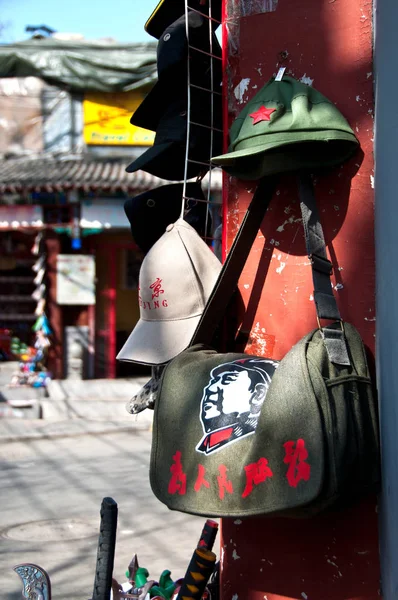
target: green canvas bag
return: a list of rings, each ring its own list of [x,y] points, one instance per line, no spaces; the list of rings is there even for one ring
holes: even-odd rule
[[[279,82],[271,79],[245,108],[231,128],[229,152],[218,162],[232,174],[250,179],[262,177],[210,297],[189,347],[165,366],[155,406],[149,482],[156,497],[171,509],[198,515],[225,517],[278,514],[295,517],[310,516],[327,508],[377,489],[379,481],[379,441],[376,405],[363,342],[355,327],[342,321],[330,281],[332,266],[327,257],[323,232],[314,197],[311,173],[323,166],[340,164],[352,154],[358,143],[348,124],[333,104],[315,90],[288,77]],[[311,264],[314,289],[314,301],[319,326],[298,342],[280,362],[241,353],[219,353],[210,345],[216,328],[221,321],[274,192],[277,174],[288,169],[298,172],[300,202],[307,251]],[[331,325],[320,325],[323,320],[332,321]]]
[[[379,444],[376,408],[365,350],[360,336],[355,327],[341,320],[330,283],[331,264],[327,261],[323,235],[311,191],[310,180],[302,177],[300,186],[302,211],[313,275],[318,320],[335,316],[334,324],[313,330],[296,344],[280,362],[241,353],[219,353],[208,345],[196,341],[209,339],[217,321],[223,313],[234,278],[239,276],[247,254],[247,222],[256,223],[256,204],[264,191],[264,182],[258,189],[209,301],[190,347],[175,358],[165,367],[155,408],[150,469],[150,482],[154,495],[171,509],[198,515],[228,517],[279,513],[297,517],[315,514],[341,500],[357,497],[377,488],[379,477]],[[268,203],[263,197],[260,212],[268,205],[272,186],[265,182]]]

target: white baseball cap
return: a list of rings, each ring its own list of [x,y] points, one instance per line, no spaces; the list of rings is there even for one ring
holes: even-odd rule
[[[187,222],[180,218],[173,224],[168,225],[164,234],[151,248],[142,262],[139,278],[139,293],[140,319],[117,356],[118,360],[154,365],[165,363],[187,348],[202,314],[206,303],[212,291],[222,266],[219,260],[194,229]]]

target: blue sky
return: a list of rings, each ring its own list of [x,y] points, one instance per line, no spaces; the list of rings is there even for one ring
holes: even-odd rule
[[[158,4],[158,0],[118,0],[114,3],[106,0],[0,0],[0,16],[1,24],[5,26],[1,33],[0,42],[5,43],[20,41],[31,36],[24,31],[26,25],[46,25],[61,32],[81,33],[88,39],[94,39],[102,37],[111,37],[122,42],[144,42],[157,41],[144,31],[144,24],[154,8]]]

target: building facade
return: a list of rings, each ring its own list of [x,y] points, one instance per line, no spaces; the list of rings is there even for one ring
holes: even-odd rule
[[[77,377],[81,378],[126,376],[149,370],[117,362],[115,356],[139,318],[137,290],[139,270],[143,255],[133,240],[123,206],[126,199],[168,182],[141,171],[128,175],[124,167],[153,143],[155,133],[129,125],[130,117],[156,78],[156,44],[129,45],[130,57],[141,58],[145,66],[131,89],[104,90],[103,78],[97,86],[87,77],[87,90],[81,80],[78,87],[65,80],[49,81],[45,71],[42,77],[14,77],[3,69],[0,52],[0,98],[1,118],[0,154],[0,351],[2,360],[16,359],[14,347],[32,348],[35,341],[34,325],[41,314],[46,316],[51,330],[47,361],[48,368],[54,378]],[[221,175],[212,172],[210,197],[218,215],[221,202]],[[47,47],[44,39],[43,56],[55,56],[59,48]],[[111,56],[104,48],[102,54]],[[205,177],[203,187],[208,185]]]

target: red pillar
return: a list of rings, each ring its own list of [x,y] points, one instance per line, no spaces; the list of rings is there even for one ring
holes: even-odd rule
[[[316,194],[329,253],[334,266],[334,286],[340,310],[344,319],[357,327],[370,351],[374,353],[375,289],[373,191],[373,86],[372,59],[372,3],[366,0],[266,0],[258,2],[245,0],[239,5],[233,0],[226,0],[224,32],[225,86],[229,124],[244,106],[281,66],[286,66],[286,73],[311,84],[335,103],[348,120],[361,143],[361,151],[347,164],[328,175],[317,178]],[[222,519],[222,600],[375,600],[379,598],[380,579],[376,499],[368,498],[359,505],[306,520],[276,518]],[[240,280],[240,288],[247,309],[242,328],[251,332],[246,349],[249,353],[281,359],[299,339],[316,326],[310,265],[306,255],[296,186],[293,177],[286,176],[282,179]],[[226,226],[225,248],[229,249],[256,185],[225,176]]]
[[[64,377],[63,368],[63,312],[62,307],[57,302],[57,257],[60,252],[60,241],[56,233],[48,229],[46,233],[47,272],[48,274],[48,291],[46,311],[53,334],[51,338],[52,344],[49,350],[48,363],[48,368],[51,372],[54,379],[61,379]]]

